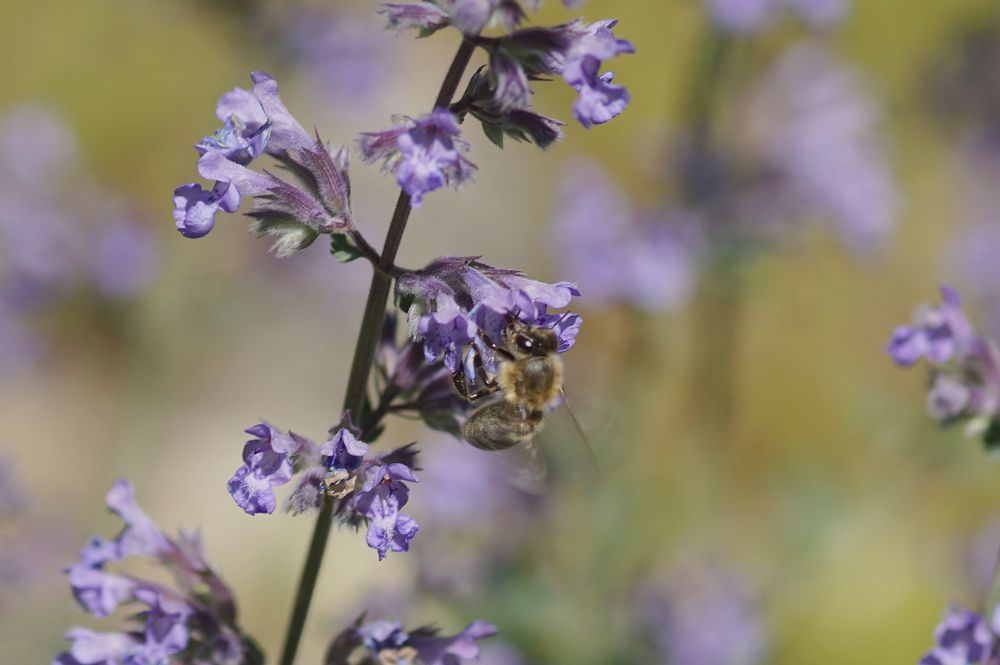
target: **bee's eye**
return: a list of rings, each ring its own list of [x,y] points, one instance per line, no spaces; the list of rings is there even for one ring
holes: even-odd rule
[[[524,335],[517,335],[515,341],[515,342],[519,349],[526,351],[531,351],[534,345],[532,339]]]

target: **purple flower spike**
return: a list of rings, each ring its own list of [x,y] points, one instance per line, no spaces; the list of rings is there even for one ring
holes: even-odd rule
[[[420,655],[423,662],[427,665],[450,665],[454,663],[460,663],[464,660],[474,660],[479,658],[480,650],[477,640],[494,636],[498,634],[496,627],[484,621],[475,621],[467,626],[461,633],[452,637],[424,636],[414,636],[410,642]]]
[[[272,513],[276,506],[276,498],[273,488],[287,483],[293,475],[293,465],[288,456],[297,450],[298,444],[290,437],[273,428],[265,422],[245,430],[256,438],[246,443],[243,453],[244,465],[238,469],[228,483],[228,489],[235,502],[248,514]]]
[[[362,159],[369,163],[383,158],[385,169],[395,174],[398,183],[411,198],[411,203],[415,208],[421,205],[424,194],[448,185],[456,188],[471,178],[476,166],[460,153],[468,150],[468,144],[459,138],[460,130],[455,116],[447,109],[438,109],[418,120],[405,118],[401,124],[382,132],[364,133],[358,138]]]

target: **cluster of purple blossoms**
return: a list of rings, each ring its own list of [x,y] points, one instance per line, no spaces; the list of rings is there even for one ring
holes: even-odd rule
[[[919,665],[997,665],[1000,660],[1000,608],[995,609],[989,621],[979,614],[959,607],[951,607],[935,631],[935,647],[919,660]]]
[[[215,182],[209,191],[196,183],[183,184],[174,191],[174,218],[177,229],[188,238],[201,238],[213,229],[218,212],[236,213],[243,198],[256,198],[256,207],[247,215],[254,219],[254,232],[274,239],[273,251],[279,256],[286,256],[312,244],[320,234],[350,234],[354,229],[349,200],[348,155],[346,149],[331,150],[318,136],[311,136],[287,110],[280,98],[276,81],[260,71],[251,75],[254,85],[252,92],[237,87],[221,97],[215,111],[224,124],[214,135],[205,138],[195,146],[200,155],[198,170],[201,176]],[[267,172],[259,173],[245,166],[264,154],[273,157],[299,181],[295,185]]]
[[[228,489],[235,502],[248,514],[272,513],[276,506],[275,487],[285,485],[298,475],[298,483],[286,500],[285,509],[295,514],[319,509],[327,496],[337,500],[335,513],[342,522],[354,526],[367,525],[366,543],[383,559],[389,551],[406,552],[419,527],[413,519],[400,512],[410,498],[407,483],[415,482],[416,452],[409,445],[384,454],[368,455],[369,445],[358,438],[360,434],[346,415],[344,421],[332,430],[330,438],[320,445],[294,433],[284,433],[263,422],[245,431],[255,437],[247,442],[243,451],[244,464],[238,468],[228,483]]]
[[[167,537],[135,502],[133,486],[125,480],[116,481],[106,496],[106,505],[126,523],[122,532],[113,540],[96,537],[80,552],[80,560],[66,570],[74,596],[83,609],[97,618],[106,618],[120,607],[130,607],[130,620],[139,624],[127,631],[101,632],[75,627],[65,637],[73,643],[69,650],[57,656],[52,665],[140,665],[184,662],[193,665],[229,665],[263,663],[258,649],[249,638],[242,634],[236,623],[236,607],[230,590],[206,560],[198,536],[182,532],[177,540]],[[107,570],[108,565],[139,556],[152,558],[175,576],[176,588],[136,577]]]
[[[496,628],[490,624],[480,621],[473,622],[458,634],[450,637],[440,636],[435,628],[423,627],[408,631],[399,622],[379,621],[364,623],[360,617],[356,622],[341,633],[333,640],[324,659],[324,665],[346,665],[357,663],[364,665],[396,663],[400,665],[459,665],[466,662],[479,662],[480,648],[477,641],[497,634]]]
[[[994,343],[978,333],[964,314],[958,294],[950,287],[941,287],[942,304],[936,307],[924,306],[918,309],[911,324],[897,327],[885,350],[899,366],[911,366],[924,357],[932,370],[928,406],[930,414],[942,425],[964,423],[967,436],[981,436],[988,447],[1000,446],[1000,422],[996,419],[1000,408],[1000,356]]]
[[[158,269],[158,257],[149,229],[130,213],[128,204],[93,180],[82,164],[76,139],[57,112],[45,106],[26,105],[6,110],[0,117],[0,339],[5,340],[0,353],[0,375],[6,367],[16,367],[39,350],[37,338],[31,333],[29,317],[80,288],[94,291],[103,302],[118,303],[130,301],[151,285]]]
[[[400,118],[392,129],[362,134],[358,142],[361,158],[368,163],[382,160],[384,171],[394,173],[400,186],[407,192],[414,207],[420,207],[424,194],[439,189],[445,185],[458,186],[470,179],[476,168],[462,153],[468,150],[468,144],[459,138],[460,128],[454,115],[447,109],[437,109],[420,119]]]
[[[560,354],[572,347],[582,322],[580,315],[569,312],[558,314],[548,311],[566,307],[579,292],[574,284],[567,282],[551,284],[528,279],[519,271],[492,267],[478,261],[478,257],[441,257],[422,269],[401,275],[396,281],[395,292],[397,306],[406,313],[411,337],[422,340],[426,360],[431,363],[443,358],[444,366],[453,372],[464,371],[470,382],[474,381],[476,372],[473,364],[476,356],[481,359],[488,374],[495,374],[497,359],[491,344],[503,343],[503,332],[514,318],[535,327],[551,327],[557,334]]]
[[[780,17],[782,10],[786,9],[795,15],[809,26],[816,29],[824,29],[832,27],[843,21],[850,9],[850,0],[704,0],[707,9],[713,21],[718,28],[730,33],[743,34],[753,34],[762,32],[771,27]]]

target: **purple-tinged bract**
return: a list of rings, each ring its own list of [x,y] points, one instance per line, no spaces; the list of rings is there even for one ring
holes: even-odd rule
[[[434,665],[459,665],[478,662],[480,654],[479,640],[497,635],[497,628],[483,621],[472,622],[457,635],[444,637],[435,628],[422,627],[407,631],[400,622],[386,621],[374,621],[363,624],[360,619],[335,637],[324,660],[324,665],[344,665],[359,658],[364,662]]]

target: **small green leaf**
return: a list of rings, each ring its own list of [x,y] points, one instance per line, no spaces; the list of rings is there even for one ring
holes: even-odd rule
[[[354,245],[346,234],[332,234],[330,252],[340,263],[347,263],[362,257],[361,253]]]
[[[987,450],[994,451],[1000,448],[1000,421],[993,419],[983,434],[983,442]]]

